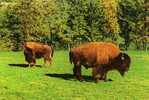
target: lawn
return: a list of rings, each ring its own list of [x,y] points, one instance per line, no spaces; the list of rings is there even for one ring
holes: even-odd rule
[[[132,60],[131,67],[129,71],[124,78],[120,76],[120,74],[116,71],[112,71],[108,73],[108,77],[112,79],[113,79],[113,81],[107,82],[100,81],[99,83],[94,83],[91,78],[91,69],[86,70],[88,69],[83,68],[82,73],[84,76],[86,80],[85,82],[80,82],[74,79],[72,75],[72,71],[73,65],[69,64],[68,53],[67,51],[56,51],[53,60],[53,64],[49,67],[42,66],[44,67],[37,66],[29,68],[29,67],[18,66],[17,64],[23,64],[25,63],[23,55],[23,52],[2,52],[1,50],[0,55],[0,100],[148,100],[149,98],[149,52],[137,51],[132,51],[126,52],[131,56]],[[37,61],[37,65],[43,65],[43,60],[41,59]]]

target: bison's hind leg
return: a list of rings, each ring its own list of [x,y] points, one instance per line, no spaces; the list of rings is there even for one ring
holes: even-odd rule
[[[48,56],[44,56],[44,66],[51,66],[52,62],[52,58]]]

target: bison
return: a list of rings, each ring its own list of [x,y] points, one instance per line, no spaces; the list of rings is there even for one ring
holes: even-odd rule
[[[107,81],[107,75],[108,71],[113,70],[118,70],[118,72],[122,75],[120,76],[124,76],[124,73],[128,71],[129,69],[130,64],[131,60],[129,56],[125,53],[122,53],[118,47],[115,44],[107,42],[91,42],[89,43],[83,44],[77,47],[71,49],[69,53],[69,57],[70,63],[72,63],[74,64],[73,73],[77,80],[82,81],[84,80],[82,76],[81,75],[81,65],[82,65],[86,68],[92,68],[92,76],[96,83],[98,80],[102,80]],[[99,76],[100,74],[100,78]]]
[[[23,46],[24,52],[25,60],[28,62],[29,66],[34,65],[36,62],[36,58],[42,58],[43,56],[44,60],[44,64],[51,64],[52,59],[54,51],[53,47],[51,46],[49,46],[45,44],[34,42],[26,42],[26,44],[25,42]]]

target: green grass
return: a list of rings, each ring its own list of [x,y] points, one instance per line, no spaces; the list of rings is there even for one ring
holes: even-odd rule
[[[141,51],[130,51],[127,53],[131,56],[132,60],[131,68],[124,78],[120,76],[118,72],[116,71],[112,71],[108,73],[108,77],[114,80],[111,82],[102,82],[102,81],[96,84],[90,79],[86,79],[90,81],[80,82],[71,77],[73,65],[70,64],[68,58],[68,52],[66,51],[56,51],[53,59],[53,63],[52,66],[48,67],[37,67],[27,68],[15,66],[10,66],[7,64],[21,64],[25,63],[24,59],[23,54],[22,52],[0,52],[0,100],[148,100],[149,98],[149,53]],[[83,68],[82,73],[82,74],[86,76],[91,76],[91,69],[86,70],[88,69]],[[41,59],[37,61],[38,66],[43,64],[43,60]],[[45,75],[50,73],[50,76]],[[63,74],[65,75],[60,75]]]

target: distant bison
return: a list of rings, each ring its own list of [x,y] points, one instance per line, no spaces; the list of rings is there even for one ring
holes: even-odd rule
[[[79,80],[82,81],[84,80],[82,76],[81,75],[81,65],[82,65],[86,68],[92,68],[92,75],[93,79],[97,82],[99,79],[102,80],[106,81],[107,80],[106,78],[108,71],[113,70],[118,70],[123,77],[124,75],[124,74],[129,68],[131,60],[129,56],[126,54],[121,52],[119,48],[115,45],[113,43],[99,42],[93,42],[89,43],[83,44],[78,47],[74,48],[71,49],[69,53],[70,62],[74,64],[73,72],[75,77]],[[100,74],[100,78],[99,76]]]
[[[42,58],[43,56],[45,65],[47,63],[51,63],[54,51],[52,46],[49,46],[45,44],[34,42],[26,42],[23,47],[24,49],[24,53],[25,59],[29,64],[30,65],[28,66],[33,65],[36,63],[36,58]]]

